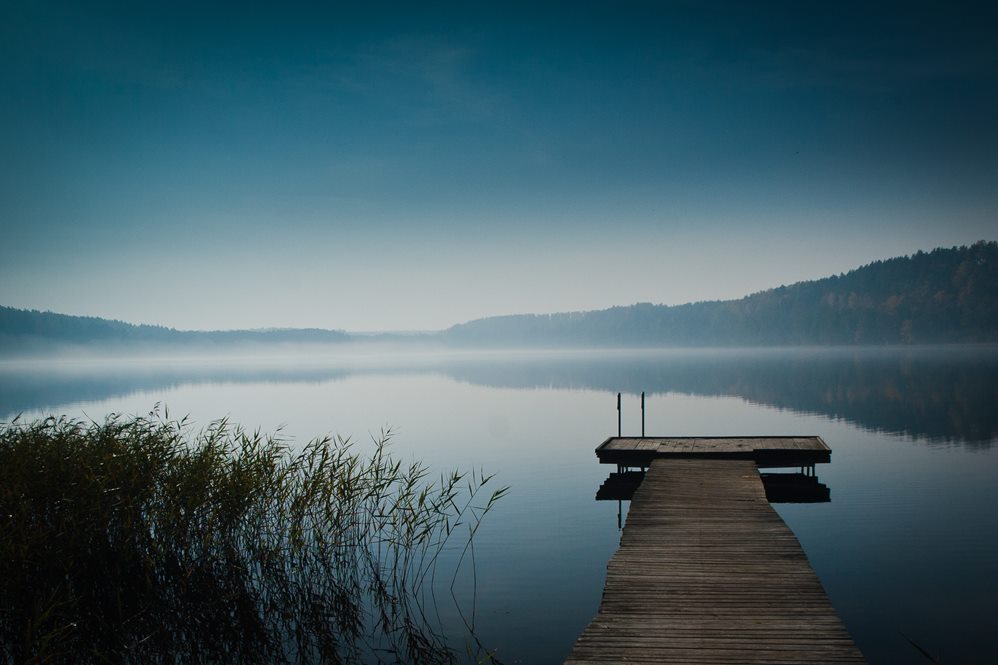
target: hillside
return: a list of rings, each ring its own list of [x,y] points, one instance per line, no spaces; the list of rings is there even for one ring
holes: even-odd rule
[[[941,249],[871,263],[844,274],[767,290],[737,300],[704,302],[673,306],[644,303],[595,311],[537,315],[515,315],[484,318],[457,325],[437,334],[364,336],[365,341],[438,342],[465,347],[548,346],[599,346],[606,347],[905,344],[998,342],[998,242],[981,241],[970,246]],[[44,351],[55,345],[88,349],[96,346],[225,347],[237,344],[334,343],[355,339],[342,331],[311,329],[192,331],[0,306],[0,354]]]
[[[644,303],[595,311],[540,315],[517,315],[485,318],[451,327],[441,335],[451,344],[482,346],[509,345],[680,346],[731,345],[892,344],[976,342],[998,342],[998,243],[981,241],[970,246],[941,249],[875,262],[841,275],[771,289],[736,300],[705,302],[671,306]]]
[[[19,352],[45,349],[55,345],[67,347],[122,346],[201,346],[214,347],[239,343],[262,344],[285,343],[322,343],[347,341],[351,338],[345,332],[320,329],[235,330],[225,331],[185,331],[161,326],[137,325],[115,320],[18,309],[0,306],[0,352]]]

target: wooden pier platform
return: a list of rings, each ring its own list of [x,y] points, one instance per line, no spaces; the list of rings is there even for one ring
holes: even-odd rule
[[[658,459],[650,462],[650,469],[634,494],[619,548],[609,562],[604,593],[597,615],[578,639],[565,665],[606,665],[622,663],[785,663],[865,663],[833,608],[794,534],[768,503],[756,463],[750,460]]]
[[[815,463],[830,463],[831,450],[820,436],[750,436],[746,437],[610,437],[595,450],[600,463],[612,463],[625,467],[646,467],[655,459],[700,459],[753,460],[760,468],[771,467],[812,467]]]

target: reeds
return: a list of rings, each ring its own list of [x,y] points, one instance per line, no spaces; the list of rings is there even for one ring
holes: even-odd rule
[[[154,412],[146,417],[109,417],[102,423],[56,418],[1,426],[0,444],[0,657],[5,662],[140,662],[144,663],[261,662],[454,662],[458,656],[431,616],[433,582],[444,546],[466,547],[482,518],[508,488],[487,492],[488,475],[451,473],[429,483],[425,465],[400,463],[388,450],[391,432],[383,432],[367,456],[341,437],[320,437],[296,451],[279,437],[247,432],[222,420],[196,432],[187,421],[172,421]],[[471,639],[473,658],[487,657]]]

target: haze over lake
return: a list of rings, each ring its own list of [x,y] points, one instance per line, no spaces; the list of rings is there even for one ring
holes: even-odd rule
[[[386,513],[416,529],[415,510],[385,511],[376,500],[356,540],[294,522],[322,511],[326,525],[360,524],[362,510],[335,492],[367,486],[335,471],[308,486],[326,493],[294,494],[265,453],[256,473],[235,473],[229,496],[207,481],[244,461],[229,448],[211,466],[186,465],[195,444],[170,429],[132,420],[157,450],[160,476],[131,473],[132,453],[144,471],[144,444],[102,435],[109,413],[190,419],[192,432],[219,419],[278,436],[298,450],[325,434],[347,436],[365,454],[386,430],[400,460],[494,475],[496,487],[510,486],[466,549],[449,543],[439,558],[462,567],[453,579],[433,579],[434,602],[421,614],[459,654],[492,652],[503,663],[560,663],[595,614],[628,501],[594,499],[613,467],[599,465],[593,449],[617,430],[617,393],[623,393],[623,435],[640,434],[639,396],[646,395],[648,435],[818,435],[832,448],[814,495],[831,501],[778,504],[855,643],[871,663],[994,662],[998,632],[998,2],[5,2],[0,24],[0,663],[72,651],[175,662],[173,645],[199,647],[184,617],[233,616],[228,597],[191,582],[194,569],[256,584],[241,607],[269,607],[255,589],[293,589],[281,581],[285,563],[304,552],[300,534],[308,533],[316,567],[335,561],[346,578],[365,567],[342,562],[406,538],[377,531]],[[373,580],[311,602],[311,586],[287,594],[312,613],[258,611],[277,654],[302,616],[314,616],[328,647],[355,628],[330,621],[325,608],[346,597],[359,608],[381,588]],[[149,582],[154,603],[88,574]],[[269,659],[234,630],[200,631]],[[302,582],[339,579],[288,562]],[[117,547],[130,577],[102,565]],[[411,586],[378,607],[398,607],[417,595]],[[666,626],[703,641],[703,624]],[[88,645],[81,615],[104,631]],[[218,542],[217,560],[188,543]],[[764,638],[748,645],[761,658],[772,652]],[[783,636],[783,623],[765,623],[758,632]],[[260,507],[253,532],[238,517]]]
[[[404,459],[422,459],[435,470],[482,468],[511,488],[476,538],[475,635],[506,663],[558,663],[596,611],[607,561],[617,546],[617,503],[594,500],[596,490],[613,467],[598,465],[592,449],[616,430],[615,392],[623,391],[623,434],[640,433],[638,393],[647,392],[647,430],[650,435],[817,434],[833,448],[832,464],[818,466],[819,480],[830,488],[830,503],[775,505],[800,541],[836,609],[870,663],[918,662],[920,656],[904,636],[951,662],[985,662],[990,656],[998,578],[995,475],[998,471],[998,350],[992,347],[897,348],[640,351],[363,352],[298,355],[111,360],[7,361],[0,364],[0,419],[29,419],[59,412],[100,419],[107,412],[143,413],[162,403],[174,418],[187,413],[199,425],[225,415],[249,428],[281,431],[298,442],[329,432],[353,437],[361,447],[383,426],[398,428],[393,450]],[[456,614],[444,607],[445,629],[460,638],[464,631]],[[457,591],[465,610],[472,599],[470,581],[464,575]]]

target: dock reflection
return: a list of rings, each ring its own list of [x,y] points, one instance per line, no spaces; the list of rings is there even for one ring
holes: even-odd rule
[[[771,503],[827,503],[831,501],[829,487],[819,481],[818,477],[808,470],[804,472],[774,472],[760,473],[767,500]],[[647,473],[642,470],[627,470],[611,473],[596,491],[595,501],[618,501],[618,528],[622,528],[623,520],[623,509],[621,502],[630,501]]]
[[[827,485],[820,482],[817,476],[804,473],[760,473],[769,503],[823,503],[830,502],[830,490]],[[612,472],[598,489],[595,497],[596,501],[611,500],[630,500],[645,476],[645,472],[640,470],[629,470],[620,472]]]

